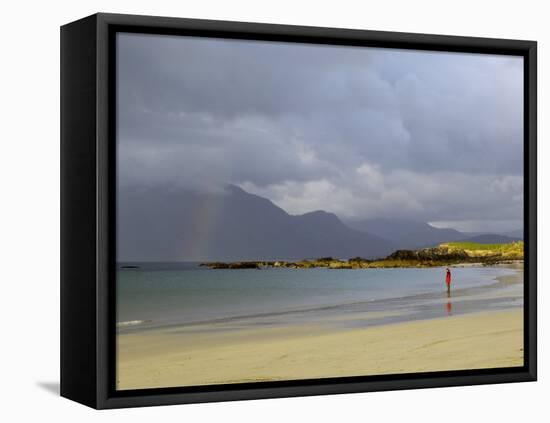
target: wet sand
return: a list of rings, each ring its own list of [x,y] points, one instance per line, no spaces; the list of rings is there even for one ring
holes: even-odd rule
[[[523,366],[523,308],[508,310],[455,315],[440,318],[388,324],[363,328],[341,329],[312,325],[252,328],[219,331],[214,326],[215,336],[205,327],[196,332],[183,330],[176,327],[118,334],[118,350],[117,389],[130,389],[283,380],[418,372]]]

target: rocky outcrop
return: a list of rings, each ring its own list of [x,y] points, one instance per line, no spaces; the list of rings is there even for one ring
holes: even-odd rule
[[[434,248],[429,248],[417,250],[398,250],[386,258],[388,260],[408,260],[431,261],[438,261],[453,262],[468,261],[470,258],[464,250],[458,250],[460,249],[453,250],[443,247],[436,247]]]
[[[254,261],[223,263],[217,262],[200,264],[213,269],[258,269],[274,267],[278,268],[301,269],[316,268],[339,269],[397,268],[412,267],[428,267],[447,266],[460,264],[477,263],[489,265],[515,260],[523,260],[523,242],[519,242],[492,246],[479,246],[471,243],[463,244],[469,248],[460,248],[462,244],[456,243],[442,244],[438,247],[415,250],[398,250],[383,259],[371,260],[360,257],[355,257],[348,260],[343,260],[327,257],[309,260],[293,261]]]
[[[261,263],[259,262],[247,261],[249,262],[233,262],[227,263],[223,262],[201,263],[200,266],[209,268],[214,269],[261,269]]]

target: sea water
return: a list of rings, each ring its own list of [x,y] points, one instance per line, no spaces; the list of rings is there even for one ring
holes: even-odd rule
[[[332,270],[324,268],[302,269],[271,268],[263,269],[212,269],[201,267],[196,263],[131,263],[137,268],[122,268],[122,263],[117,273],[117,325],[119,331],[153,328],[176,325],[184,327],[232,322],[240,327],[253,325],[312,324],[343,324],[349,326],[359,326],[396,321],[435,317],[445,315],[523,306],[521,277],[516,277],[516,283],[505,283],[499,278],[518,274],[521,270],[499,267],[474,267],[452,268],[453,281],[451,295],[447,295],[444,282],[445,268],[351,269]]]

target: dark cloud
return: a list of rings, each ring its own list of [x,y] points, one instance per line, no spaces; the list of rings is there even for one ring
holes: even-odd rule
[[[269,198],[290,212],[300,213],[322,208],[346,216],[404,216],[433,221],[495,221],[522,222],[523,60],[515,57],[392,50],[127,34],[120,34],[118,42],[118,136],[120,188],[133,185],[178,185],[209,188],[232,183]]]

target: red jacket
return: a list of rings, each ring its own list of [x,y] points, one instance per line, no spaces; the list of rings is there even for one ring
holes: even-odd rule
[[[450,284],[451,282],[451,272],[448,270],[446,274],[446,276],[445,280],[446,284]]]

